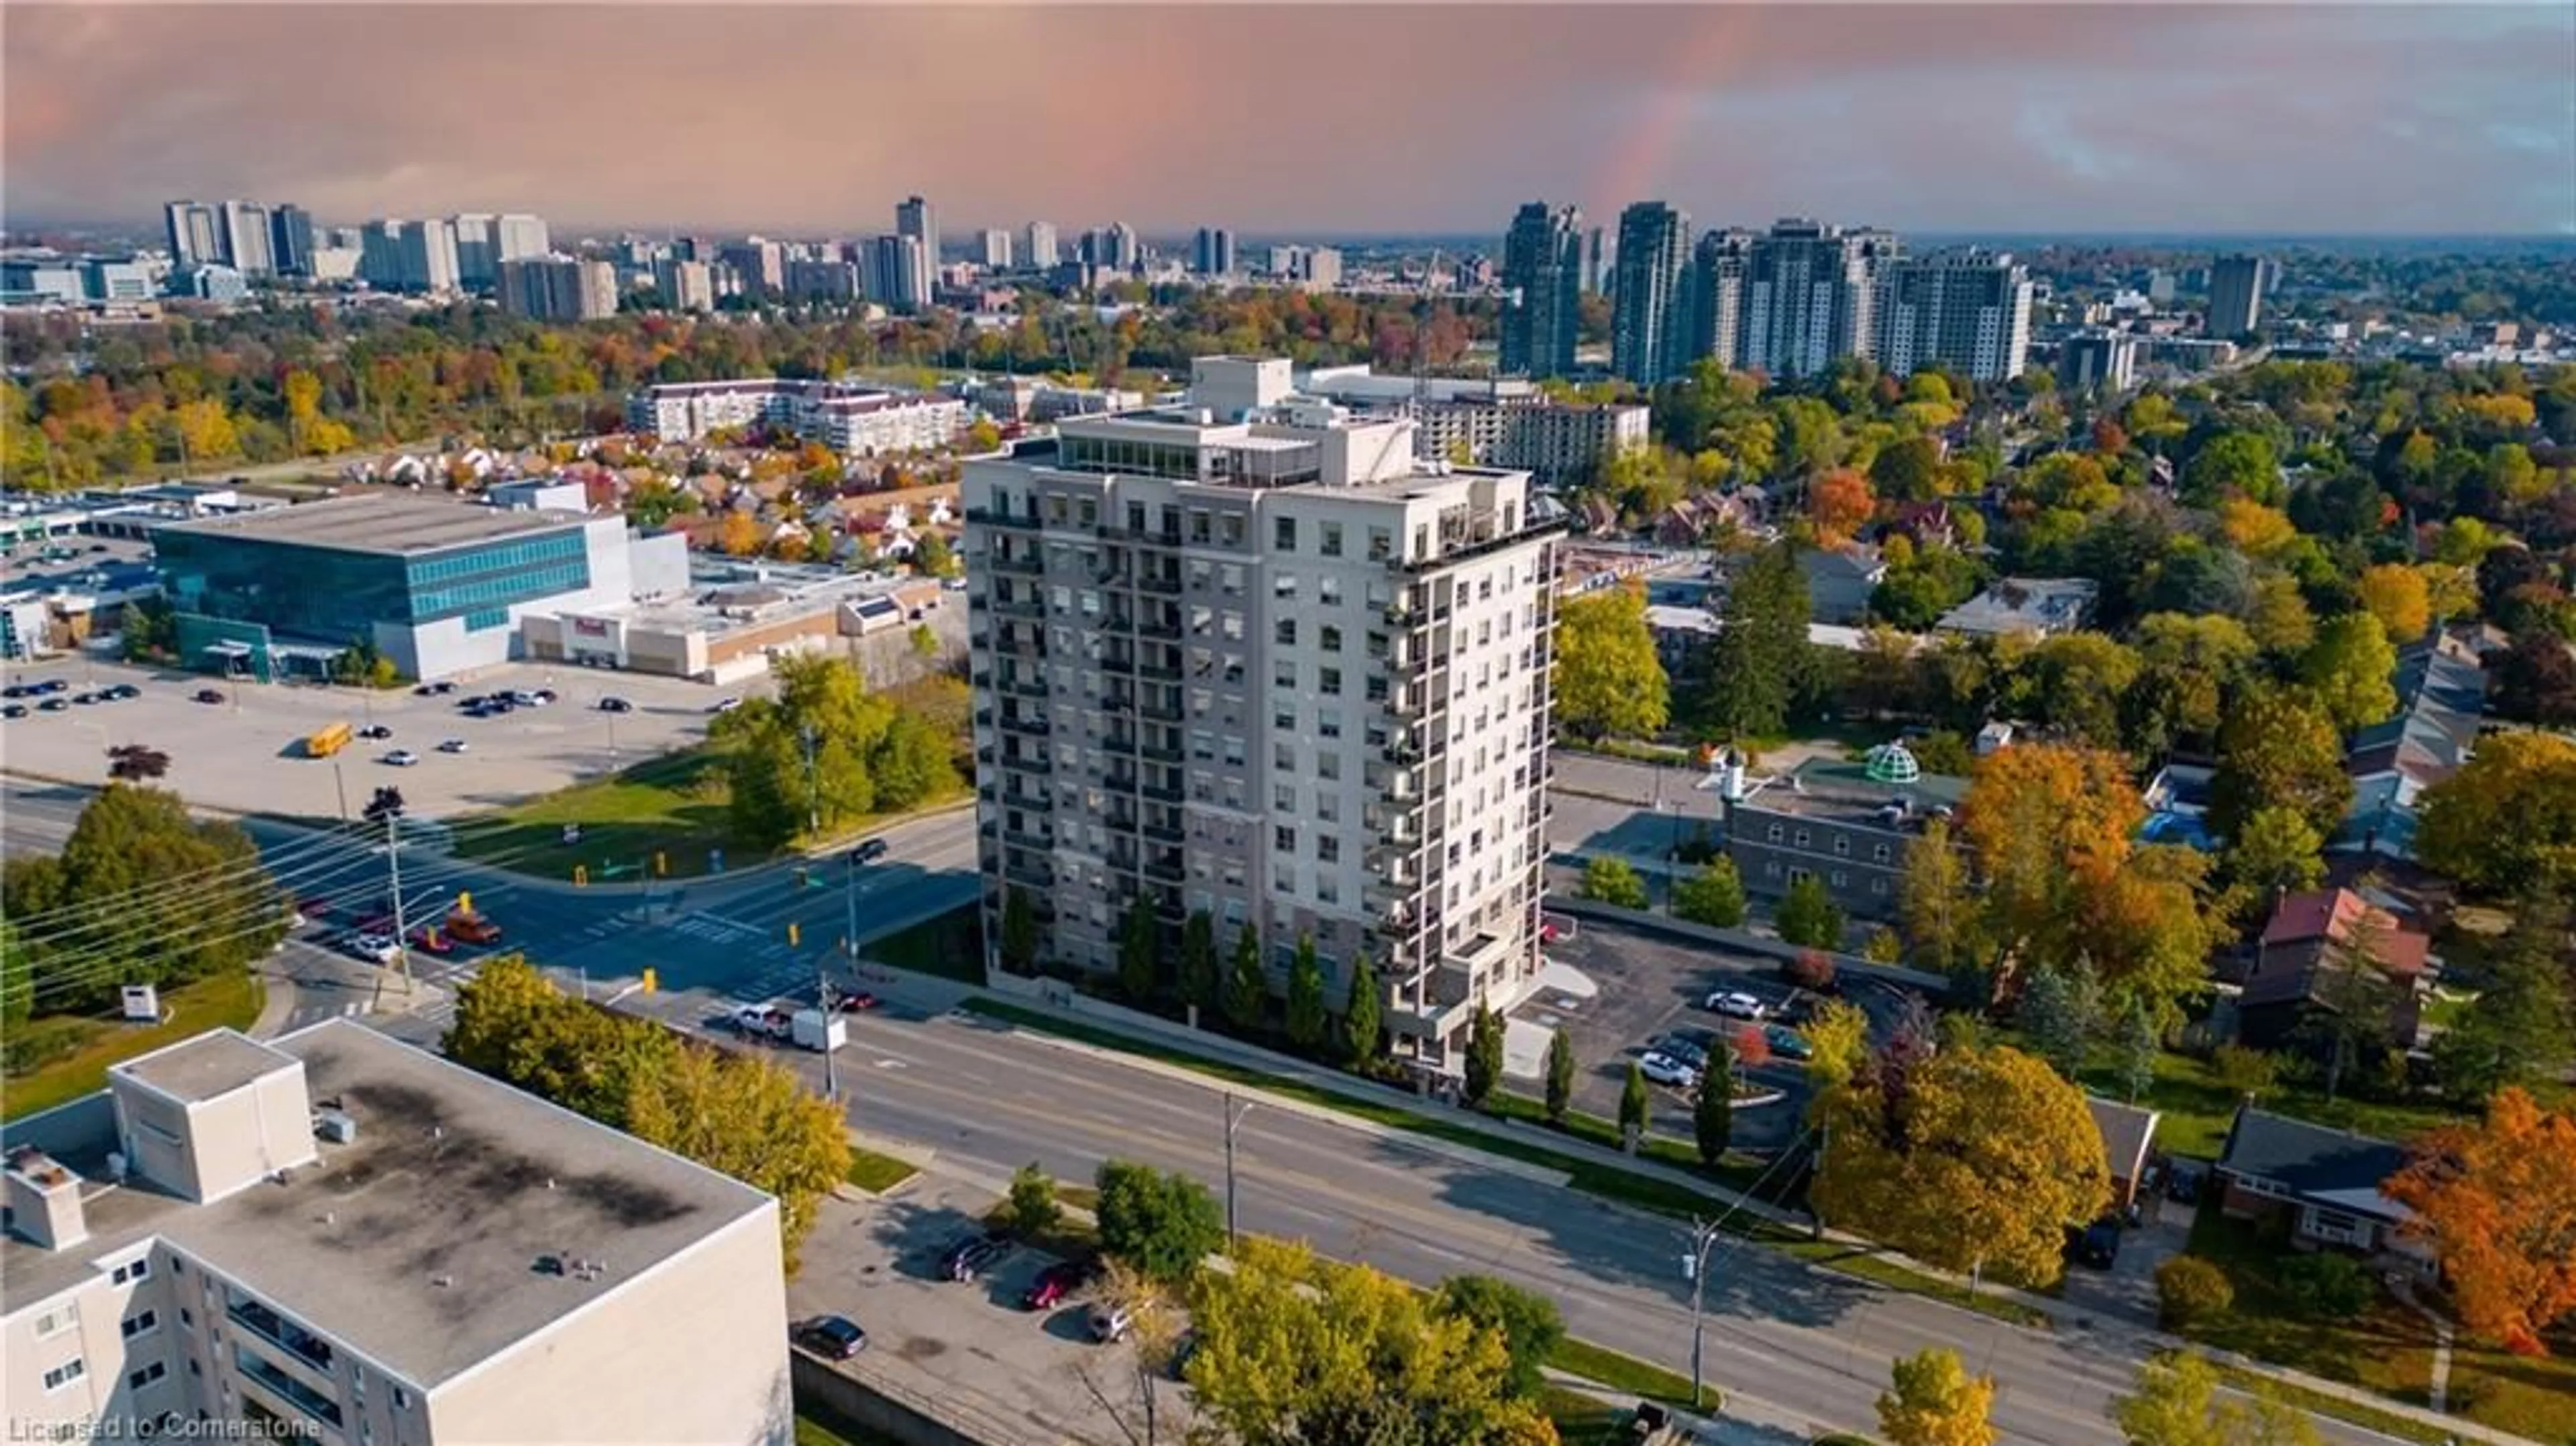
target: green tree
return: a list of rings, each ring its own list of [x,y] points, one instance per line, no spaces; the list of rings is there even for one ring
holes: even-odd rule
[[[2386,1046],[2401,986],[2391,976],[2384,963],[2386,928],[2367,910],[2356,916],[2345,935],[2328,945],[2310,993],[2317,1007],[2306,1012],[2300,1028],[2323,1045],[2326,1056],[2325,1090],[2329,1102],[2336,1098],[2342,1078],[2364,1051]]]
[[[1566,1334],[1558,1308],[1550,1298],[1489,1276],[1470,1274],[1444,1280],[1437,1297],[1436,1311],[1439,1316],[1464,1320],[1501,1337],[1508,1358],[1507,1393],[1515,1398],[1532,1399],[1543,1389],[1545,1364]]]
[[[2279,1061],[2275,1056],[2258,1049],[2236,1044],[2223,1044],[2212,1052],[2209,1071],[2212,1080],[2230,1099],[2258,1099],[2271,1090],[2279,1071]]]
[[[1740,567],[1729,592],[1699,712],[1701,727],[1720,738],[1743,740],[1783,733],[1808,672],[1810,602],[1805,576],[1789,543],[1764,548]]]
[[[1708,1066],[1701,1074],[1694,1098],[1693,1122],[1697,1149],[1704,1164],[1714,1166],[1722,1161],[1731,1144],[1733,1120],[1733,1062],[1730,1051],[1721,1045],[1711,1051]]]
[[[1899,918],[1910,961],[1934,972],[1950,973],[1977,963],[1974,939],[1979,915],[1964,856],[1955,842],[1947,820],[1926,819],[1919,833],[1905,844],[1898,894]]]
[[[1625,860],[1606,854],[1598,854],[1586,861],[1581,884],[1582,897],[1623,908],[1643,910],[1649,904],[1646,883]]]
[[[1995,1388],[1993,1378],[1968,1375],[1955,1351],[1934,1347],[1893,1362],[1891,1391],[1881,1395],[1876,1403],[1882,1433],[1891,1446],[1989,1446],[1998,1436],[1989,1419]]]
[[[1507,1331],[1367,1267],[1321,1260],[1305,1247],[1248,1237],[1236,1251],[1233,1270],[1204,1272],[1195,1283],[1190,1310],[1198,1344],[1186,1367],[1197,1420],[1239,1446],[1539,1446],[1554,1434],[1534,1403],[1513,1394],[1520,1372]]]
[[[1833,899],[1820,877],[1808,873],[1793,880],[1775,912],[1775,925],[1783,942],[1830,950],[1839,950],[1845,925],[1844,911]]]
[[[1221,984],[1214,934],[1214,920],[1206,909],[1192,911],[1184,927],[1180,965],[1181,990],[1185,1002],[1205,1013],[1217,1011],[1221,1001]]]
[[[1480,1004],[1471,1020],[1469,1041],[1464,1062],[1463,1094],[1470,1105],[1481,1106],[1500,1082],[1505,1060],[1505,1028],[1503,1019],[1498,1013]]]
[[[1364,952],[1355,957],[1347,987],[1346,1004],[1342,1022],[1346,1058],[1353,1069],[1365,1071],[1377,1063],[1383,1052],[1383,990],[1368,955]]]
[[[1324,982],[1311,935],[1301,934],[1289,974],[1286,1004],[1286,1027],[1289,1039],[1299,1050],[1311,1053],[1323,1044],[1329,1022],[1324,996]]]
[[[1005,1211],[1006,1228],[1023,1240],[1034,1240],[1054,1228],[1061,1216],[1055,1181],[1034,1161],[1016,1171],[1011,1181]]]
[[[1668,683],[1647,624],[1643,589],[1618,587],[1591,593],[1560,604],[1556,632],[1553,693],[1556,715],[1567,728],[1590,737],[1650,738],[1661,732],[1668,720]]]
[[[2183,499],[2195,507],[2213,508],[2230,495],[2241,496],[2266,505],[2278,505],[2285,493],[2278,458],[2270,440],[2259,433],[2239,431],[2218,435],[2200,448],[2182,470],[2181,489]]]
[[[2571,1002],[2571,973],[2561,957],[2565,935],[2564,907],[2538,897],[2524,904],[2521,917],[2490,960],[2485,984],[2460,1018],[2433,1043],[2433,1062],[2446,1090],[2461,1103],[2481,1104],[2504,1088],[2536,1084],[2576,1055],[2576,1002]]]
[[[1618,1121],[1623,1137],[1642,1137],[1649,1123],[1650,1095],[1641,1067],[1632,1061],[1627,1075],[1619,1105]]]
[[[2220,1399],[2217,1369],[2191,1352],[2167,1352],[2140,1365],[2136,1392],[2114,1401],[2113,1416],[2129,1446],[2319,1446],[2321,1439],[2306,1416],[2278,1401],[2260,1395],[2249,1401]]]
[[[1024,891],[1015,886],[1006,886],[999,942],[999,955],[1006,971],[1024,977],[1036,974],[1040,942],[1038,923],[1033,906]]]
[[[961,564],[945,535],[935,530],[925,530],[918,538],[913,560],[915,568],[926,576],[944,578],[959,575]]]
[[[2081,960],[2066,968],[2043,968],[2028,970],[2016,1016],[2023,1031],[2030,1038],[2035,1052],[2067,1079],[2074,1080],[2084,1066],[2102,1006],[2100,985],[2088,964]]]
[[[1224,1010],[1229,1022],[1239,1031],[1249,1031],[1258,1027],[1262,1020],[1269,993],[1268,980],[1263,966],[1259,937],[1247,921],[1239,932],[1224,997]]]
[[[1675,885],[1673,908],[1676,916],[1687,921],[1720,928],[1736,929],[1744,923],[1747,907],[1746,895],[1734,859],[1719,853],[1696,873]]]
[[[2156,1268],[2155,1277],[2159,1300],[2159,1325],[2168,1330],[2193,1330],[2225,1318],[2234,1302],[2233,1286],[2224,1270],[2208,1259],[2197,1255],[2181,1254],[2166,1259]]]
[[[1207,1256],[1222,1247],[1227,1233],[1221,1207],[1206,1187],[1188,1176],[1129,1161],[1109,1160],[1100,1165],[1095,1177],[1097,1226],[1103,1250],[1153,1281],[1172,1285],[1188,1279]]]
[[[1561,1025],[1553,1031],[1545,1061],[1545,1100],[1546,1116],[1550,1123],[1562,1125],[1570,1105],[1577,1070],[1569,1034]]]
[[[1869,1062],[1870,1022],[1863,1010],[1843,1000],[1829,1000],[1820,1005],[1803,1029],[1810,1049],[1809,1077],[1820,1091],[1853,1080]]]
[[[2221,730],[2218,766],[2212,778],[2208,825],[2220,839],[2236,840],[2258,811],[2288,809],[2322,840],[2341,825],[2351,797],[2351,782],[2344,770],[2342,742],[2332,718],[2309,699],[2287,690],[2256,690],[2239,699]]]
[[[663,1026],[651,1020],[612,1017],[582,1001],[567,1001],[567,1007],[614,1022],[605,1032],[660,1065],[629,1102],[623,1128],[636,1137],[767,1192],[778,1199],[787,1271],[796,1271],[799,1247],[816,1222],[820,1202],[846,1179],[852,1159],[841,1105],[806,1091],[795,1073],[768,1060],[692,1044],[664,1048],[643,1043],[646,1038],[668,1038]]]
[[[2161,1035],[2153,1012],[2143,999],[2133,999],[2123,1020],[2118,1055],[2119,1079],[2129,1102],[2134,1105],[2153,1084],[2157,1060],[2161,1050]]]
[[[2313,888],[2324,878],[2323,839],[2299,812],[2287,807],[2264,807],[2253,812],[2227,845],[2224,857],[2229,877],[2238,885],[2257,891],[2262,898]]]
[[[2426,791],[2419,806],[2418,856],[2425,865],[2482,894],[2518,892],[2537,899],[2576,895],[2576,741],[2534,731],[2507,731],[2482,738],[2468,763]]]
[[[1139,895],[1129,903],[1122,920],[1119,939],[1118,976],[1120,990],[1127,1000],[1141,1007],[1149,1005],[1158,991],[1157,963],[1160,952],[1159,928],[1154,915],[1154,902],[1149,896]]]
[[[733,825],[742,837],[773,848],[803,834],[834,832],[882,808],[904,808],[957,789],[949,743],[926,719],[900,712],[886,699],[868,694],[856,667],[844,657],[791,654],[772,662],[777,697],[751,700],[717,720],[709,734],[724,756]]]
[[[2351,732],[2378,724],[2396,711],[2398,701],[2393,682],[2397,656],[2380,622],[2364,611],[2340,614],[2318,627],[2315,640],[2300,657],[2297,670],[2299,680],[2340,730]]]
[[[1812,1192],[1821,1214],[1831,1221],[1866,1222],[1876,1237],[1938,1267],[1971,1274],[1991,1265],[2028,1285],[2046,1285],[2062,1270],[2063,1226],[2096,1217],[2111,1198],[2103,1142],[2078,1089],[2036,1057],[2005,1047],[1946,1046],[1926,1058],[1919,1032],[1908,1030],[1852,1079],[1821,1094],[1815,1107],[1831,1141]]]

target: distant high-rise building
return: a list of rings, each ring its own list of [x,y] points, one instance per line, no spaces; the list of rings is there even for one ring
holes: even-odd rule
[[[270,250],[270,229],[267,209],[255,202],[228,199],[217,207],[217,230],[223,261],[247,277],[265,276],[274,272]]]
[[[315,229],[310,214],[298,205],[284,204],[270,212],[271,258],[275,270],[282,275],[310,277],[313,272],[312,254],[315,248]]]
[[[1042,221],[1033,221],[1028,224],[1025,235],[1026,251],[1025,264],[1035,270],[1050,270],[1059,264],[1060,259],[1057,229],[1052,224]]]
[[[1692,360],[1713,359],[1728,370],[1738,366],[1743,282],[1755,235],[1739,228],[1711,231],[1697,242],[1688,280],[1690,319],[1685,348]]]
[[[2056,379],[2061,388],[2074,393],[2123,392],[2133,383],[2138,340],[2130,334],[2115,332],[2090,332],[2067,338],[2061,349]]]
[[[191,201],[174,201],[165,205],[165,222],[174,267],[183,268],[220,261],[224,256],[217,228],[215,207]]]
[[[1613,283],[1604,227],[1594,226],[1584,236],[1579,280],[1582,293],[1597,295],[1603,294]]]
[[[1230,229],[1202,227],[1195,233],[1193,253],[1193,270],[1203,276],[1230,276],[1236,270],[1235,237]]]
[[[1780,221],[1750,244],[1740,299],[1736,365],[1784,380],[1823,374],[1844,357],[1865,356],[1874,350],[1877,289],[1880,269],[1899,252],[1896,238],[1883,232],[1845,229],[1793,217]]]
[[[1661,202],[1639,202],[1626,207],[1620,218],[1612,292],[1612,369],[1616,375],[1648,388],[1687,372],[1693,355],[1689,345],[1691,308],[1684,283],[1690,252],[1690,221],[1687,214]]]
[[[1888,267],[1877,306],[1876,360],[1886,372],[1902,376],[1938,361],[1979,382],[2006,382],[2022,373],[2028,349],[2032,288],[2027,269],[2006,255],[1974,249],[1896,262]]]
[[[610,262],[561,256],[520,258],[500,263],[496,273],[501,308],[510,314],[544,320],[576,322],[598,320],[614,315],[619,301],[615,268]]]
[[[2150,302],[2158,306],[2168,306],[2175,300],[2177,289],[2176,278],[2173,272],[2159,268],[2151,270],[2148,277],[2146,293]]]
[[[783,250],[779,243],[753,237],[742,242],[723,245],[718,250],[718,259],[731,267],[738,277],[742,294],[756,301],[774,299],[783,292],[785,280]]]
[[[462,213],[449,218],[455,238],[459,282],[463,287],[480,292],[497,285],[499,259],[496,255],[493,233],[494,216],[478,213]]]
[[[2262,299],[2269,285],[2270,265],[2264,257],[2249,254],[2220,257],[2212,268],[2209,286],[2210,299],[2204,330],[2208,337],[2233,340],[2254,332],[2259,321]]]
[[[1123,222],[1115,222],[1108,229],[1110,259],[1108,264],[1121,271],[1133,273],[1143,262],[1143,249],[1139,235],[1133,227]]]
[[[1008,230],[988,227],[979,233],[978,260],[986,270],[1003,271],[1013,267],[1013,237]]]
[[[859,266],[847,260],[827,257],[819,259],[802,258],[786,263],[786,292],[791,299],[802,301],[850,302],[863,296]]]
[[[495,263],[548,255],[552,250],[548,223],[541,217],[523,213],[506,213],[493,218],[492,237]]]
[[[1297,279],[1316,289],[1329,290],[1340,285],[1343,273],[1343,258],[1339,249],[1327,247],[1301,248]]]
[[[921,245],[925,282],[921,291],[926,303],[929,293],[927,275],[938,267],[941,254],[940,237],[935,208],[921,196],[913,195],[896,207],[896,234],[915,238]]]
[[[454,228],[446,218],[400,223],[401,284],[404,289],[418,292],[439,293],[456,291],[461,285]]]
[[[876,236],[870,248],[864,281],[868,298],[898,312],[918,311],[929,304],[931,279],[921,239],[908,233]]]
[[[1570,206],[1553,210],[1543,201],[1521,205],[1505,238],[1502,284],[1506,294],[1499,339],[1499,366],[1504,375],[1546,378],[1569,375],[1573,370],[1579,328],[1584,239],[1580,211]]]
[[[708,262],[671,257],[658,260],[654,266],[655,285],[665,307],[673,311],[706,312],[714,310],[715,296],[711,267]]]

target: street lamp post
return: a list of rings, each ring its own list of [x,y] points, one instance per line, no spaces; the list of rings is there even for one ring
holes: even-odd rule
[[[1237,1099],[1230,1091],[1223,1095],[1225,1114],[1226,1221],[1230,1248],[1239,1242],[1237,1209],[1236,1138],[1241,1121],[1254,1107],[1255,1101],[1242,1101],[1238,1107]]]
[[[856,938],[856,906],[855,883],[860,864],[855,851],[845,857],[844,879],[845,919],[844,950],[854,976],[858,966],[858,944]]]
[[[1692,1403],[1695,1410],[1704,1404],[1702,1364],[1704,1337],[1703,1306],[1707,1261],[1710,1250],[1721,1231],[1720,1221],[1694,1221],[1690,1248],[1683,1258],[1684,1275],[1692,1284],[1692,1337],[1691,1360]]]
[[[332,764],[340,816],[344,823],[348,822],[350,817],[345,784],[345,779],[341,761],[335,757]]]
[[[835,1018],[836,1001],[833,989],[818,958],[817,967],[818,1008],[822,1016],[820,1030],[824,1069],[826,1098],[838,1101],[836,1065],[831,1031]]]

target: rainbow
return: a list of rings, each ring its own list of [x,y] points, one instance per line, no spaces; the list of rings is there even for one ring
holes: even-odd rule
[[[1671,181],[1670,165],[1690,132],[1699,103],[1709,89],[1751,51],[1739,43],[1762,23],[1763,7],[1752,5],[1677,5],[1671,10],[1688,18],[1682,42],[1669,49],[1655,79],[1640,88],[1647,102],[1646,114],[1619,139],[1600,168],[1596,199],[1600,204],[1596,223],[1616,228],[1618,212],[1633,201],[1656,199]]]

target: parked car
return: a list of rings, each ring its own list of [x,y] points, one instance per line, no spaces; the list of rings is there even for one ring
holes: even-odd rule
[[[1736,991],[1719,991],[1709,995],[1703,1004],[1706,1009],[1728,1016],[1757,1022],[1767,1018],[1771,1012],[1770,1007],[1753,995]]]
[[[1024,1308],[1033,1311],[1048,1309],[1058,1304],[1090,1282],[1095,1273],[1095,1266],[1089,1259],[1056,1262],[1042,1270],[1023,1297]]]
[[[1008,1252],[1012,1243],[1009,1237],[998,1232],[990,1232],[961,1240],[946,1253],[941,1264],[941,1273],[950,1280],[963,1283],[973,1281]]]
[[[26,705],[20,703],[12,702],[0,706],[0,717],[14,719],[27,717],[30,711]]]
[[[890,849],[883,838],[870,838],[860,842],[849,851],[847,858],[851,864],[865,864],[884,857]]]
[[[434,925],[414,929],[408,939],[412,947],[435,956],[443,957],[452,954],[455,948],[455,943]]]
[[[532,692],[529,696],[533,701],[534,705],[540,706],[552,704],[558,701],[559,695],[550,688],[540,688]]]
[[[120,684],[106,690],[106,696],[113,699],[126,700],[137,698],[141,695],[140,687],[130,684]]]
[[[2114,1266],[2120,1249],[2122,1231],[2114,1220],[2104,1218],[2080,1230],[2069,1227],[2068,1255],[2077,1262],[2090,1267],[2107,1270]]]
[[[791,1336],[795,1344],[827,1360],[847,1360],[863,1352],[867,1345],[867,1336],[863,1329],[845,1317],[825,1314],[800,1324]]]
[[[397,749],[383,756],[383,762],[391,766],[402,767],[416,766],[420,761],[417,755],[406,749]]]
[[[357,730],[357,737],[370,740],[381,740],[390,739],[392,731],[388,725],[380,724],[369,724]]]
[[[777,1039],[788,1038],[792,1032],[793,1017],[788,1011],[771,1006],[745,1005],[737,1007],[732,1016],[732,1023],[737,1030],[749,1036]]]
[[[1771,1024],[1764,1028],[1763,1037],[1771,1053],[1778,1058],[1795,1061],[1805,1061],[1812,1058],[1812,1047],[1806,1037],[1795,1030],[1780,1024]]]
[[[66,711],[70,706],[68,701],[61,697],[47,697],[37,705],[39,711],[54,712]]]
[[[466,740],[462,738],[451,737],[441,741],[438,746],[440,752],[452,754],[462,754],[468,751],[469,746]]]
[[[453,681],[441,681],[422,685],[414,691],[419,696],[445,696],[456,692],[457,686]]]
[[[842,996],[839,1001],[839,1010],[844,1013],[860,1013],[875,1010],[880,1004],[879,998],[869,991],[856,991]]]
[[[209,687],[197,690],[193,696],[195,701],[202,704],[221,704],[228,701],[227,695],[221,690]]]
[[[399,958],[400,950],[395,940],[384,935],[360,932],[347,937],[346,946],[354,956],[379,964],[391,964]]]
[[[1092,1310],[1089,1321],[1089,1327],[1094,1340],[1104,1344],[1116,1341],[1127,1335],[1132,1328],[1133,1318],[1129,1309],[1122,1305],[1103,1303]]]
[[[1659,1084],[1687,1088],[1696,1086],[1700,1071],[1661,1051],[1648,1051],[1639,1062],[1641,1071],[1648,1080]]]
[[[93,691],[84,691],[72,697],[74,703],[82,705],[93,705],[104,700],[104,694]]]
[[[1694,1070],[1704,1071],[1707,1067],[1709,1054],[1707,1046],[1700,1042],[1677,1034],[1668,1034],[1652,1043],[1651,1051],[1675,1060]]]
[[[720,715],[731,712],[741,706],[742,700],[738,697],[726,697],[718,700],[707,709],[710,714]]]
[[[30,686],[31,691],[38,694],[52,695],[65,693],[68,689],[68,681],[61,679],[48,679]]]
[[[625,698],[614,696],[602,696],[597,705],[599,711],[614,713],[627,713],[633,711],[633,705]]]

